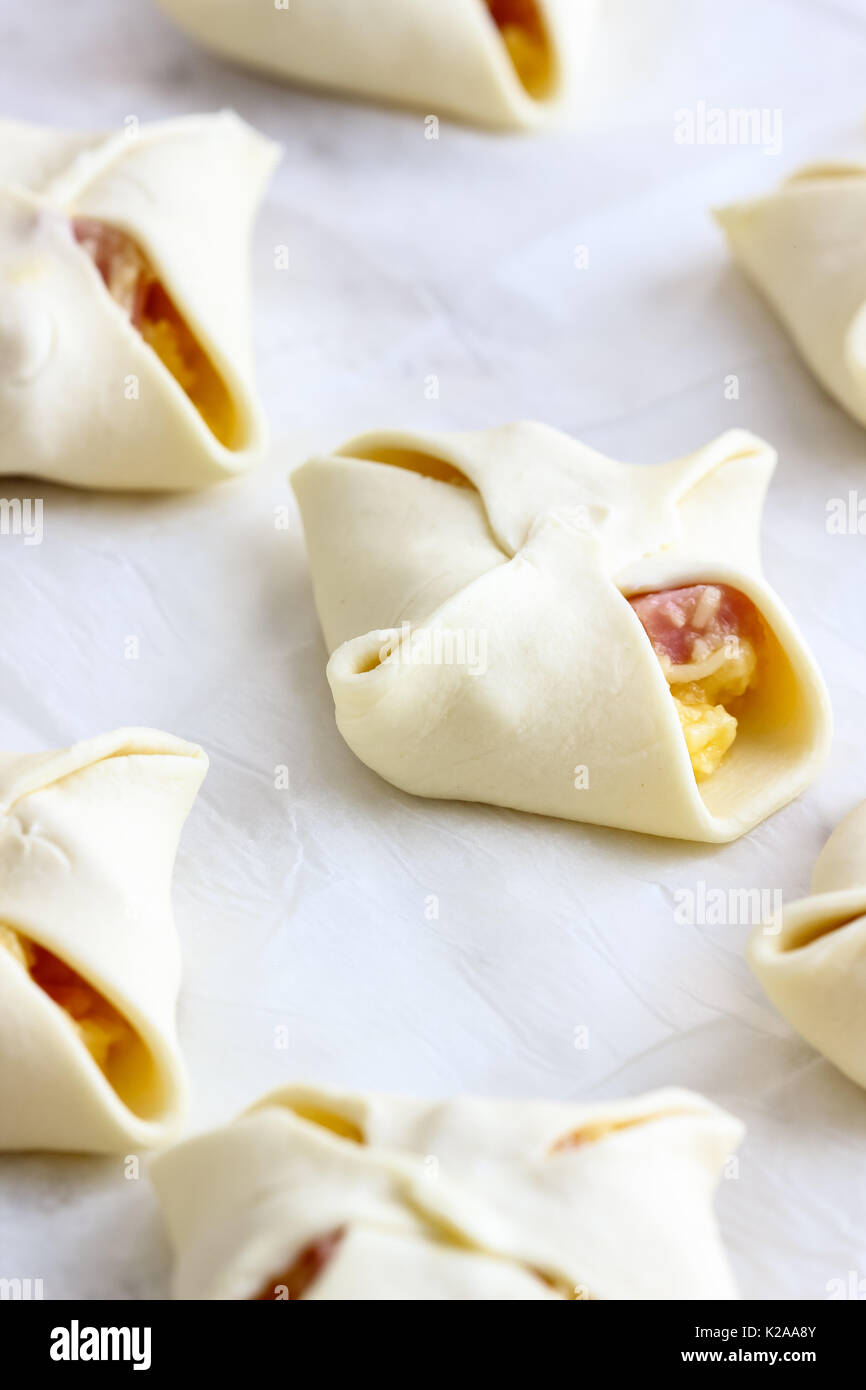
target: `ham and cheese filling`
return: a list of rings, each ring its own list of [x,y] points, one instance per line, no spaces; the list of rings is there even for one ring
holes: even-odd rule
[[[301,1300],[335,1254],[345,1234],[344,1228],[340,1228],[311,1243],[304,1248],[289,1268],[279,1277],[269,1282],[252,1301],[290,1301]]]
[[[701,584],[639,595],[629,600],[649,637],[671,689],[696,778],[702,780],[715,773],[736,738],[737,718],[730,708],[756,684],[763,631],[762,621],[752,602],[741,593],[725,585]]]
[[[132,1028],[113,1006],[76,972],[51,952],[6,926],[0,924],[0,946],[9,952],[30,977],[71,1019],[81,1040],[101,1070],[106,1072],[117,1050],[132,1044],[135,1038]]]
[[[219,442],[229,449],[237,433],[236,415],[226,386],[139,247],[123,232],[99,221],[77,218],[71,224],[75,239],[92,260],[112,297],[187,395]]]
[[[518,77],[528,93],[535,98],[543,96],[550,79],[551,62],[549,45],[545,28],[535,0],[486,0],[494,22],[499,30]]]
[[[274,1280],[269,1280],[260,1293],[254,1296],[250,1301],[295,1301],[303,1298],[335,1255],[345,1235],[345,1228],[340,1228],[306,1246],[287,1270]],[[571,1289],[566,1289],[561,1280],[550,1277],[540,1270],[532,1268],[530,1272],[562,1297],[573,1300],[577,1297]]]

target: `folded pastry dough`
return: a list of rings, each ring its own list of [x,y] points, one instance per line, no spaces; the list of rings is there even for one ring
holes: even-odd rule
[[[577,102],[597,9],[596,0],[436,0],[296,0],[285,6],[251,0],[160,0],[161,7],[188,32],[209,48],[272,73],[313,84],[425,109],[434,114],[449,113],[486,126],[505,128],[534,128]]]
[[[808,365],[828,392],[860,423],[866,423],[866,165],[810,165],[789,178],[777,191],[765,197],[722,208],[714,214],[726,234],[734,256],[779,316]]]
[[[292,477],[304,524],[318,612],[329,651],[328,673],[340,732],[360,759],[395,785],[418,795],[477,801],[668,836],[710,841],[732,840],[797,795],[815,774],[827,750],[830,710],[822,680],[789,615],[761,575],[758,544],[761,507],[776,456],[767,444],[742,431],[732,431],[686,459],[652,468],[618,464],[544,425],[520,424],[476,434],[433,436],[387,433],[364,436],[302,466]]]
[[[244,470],[264,447],[264,425],[253,391],[249,344],[247,255],[252,220],[277,149],[229,111],[215,115],[186,117],[102,135],[77,135],[14,122],[0,122],[0,473],[36,475],[81,486],[120,489],[188,489],[206,485]]]
[[[171,875],[179,834],[207,768],[207,758],[199,747],[150,729],[128,729],[100,736],[61,751],[31,755],[0,753],[0,1150],[55,1149],[109,1153],[162,1142],[174,1132],[183,1114],[186,1085],[173,1022],[181,966],[170,901]]]
[[[786,906],[780,920],[755,930],[748,946],[748,961],[772,1002],[798,1032],[859,1085],[866,1087],[866,802],[840,823],[815,863],[811,896]]]
[[[175,1296],[182,1299],[448,1300],[729,1298],[736,1296],[712,1211],[713,1194],[724,1164],[743,1136],[741,1124],[697,1095],[671,1088],[629,1100],[587,1104],[459,1098],[441,1103],[291,1085],[267,1096],[228,1127],[191,1140],[157,1157],[151,1169],[176,1252]]]

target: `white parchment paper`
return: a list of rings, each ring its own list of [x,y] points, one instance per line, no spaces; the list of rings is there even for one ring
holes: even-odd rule
[[[186,966],[179,1020],[193,1084],[195,1127],[223,1121],[265,1089],[291,1077],[414,1092],[604,1098],[673,1083],[695,1087],[744,1118],[749,1130],[737,1173],[721,1184],[719,1216],[745,1296],[826,1298],[837,1280],[866,1276],[866,1097],[800,1040],[770,1007],[742,959],[748,926],[677,925],[676,893],[697,886],[806,892],[814,857],[836,821],[866,795],[864,537],[827,534],[827,499],[866,492],[866,434],[833,405],[800,364],[784,334],[730,264],[707,207],[769,187],[801,161],[860,149],[866,16],[857,0],[690,0],[592,131],[531,139],[490,136],[443,122],[438,141],[425,140],[423,118],[280,87],[199,51],[146,2],[0,0],[0,90],[4,114],[82,129],[230,105],[286,147],[254,237],[255,334],[259,376],[277,443],[270,464],[254,476],[195,497],[124,498],[3,480],[2,494],[44,498],[44,544],[0,536],[0,746],[41,750],[124,724],[151,724],[203,743],[212,768],[185,832],[176,870],[176,910]],[[782,456],[764,521],[766,571],[805,629],[831,686],[838,729],[830,765],[810,793],[738,844],[710,850],[473,806],[418,801],[389,788],[355,760],[336,733],[300,532],[284,474],[310,451],[376,425],[475,429],[521,416],[543,419],[618,457],[647,464],[682,455],[736,424],[768,437]],[[0,1276],[42,1278],[46,1297],[147,1298],[167,1295],[169,1255],[147,1180],[127,1180],[120,1160],[38,1156],[0,1159]],[[781,112],[783,148],[676,143],[676,114],[700,105]],[[275,528],[275,507],[290,506],[290,529]],[[275,269],[275,247],[289,247],[289,269]],[[275,789],[277,766],[289,769],[290,789]],[[139,659],[125,659],[127,637],[139,638]]]

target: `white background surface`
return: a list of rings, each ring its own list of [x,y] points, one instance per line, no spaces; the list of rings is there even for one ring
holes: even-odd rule
[[[230,67],[198,50],[145,2],[0,0],[0,86],[4,114],[83,129],[231,105],[286,147],[254,237],[255,329],[260,381],[279,447],[259,474],[191,498],[121,498],[24,483],[20,495],[45,497],[44,545],[0,538],[0,746],[40,750],[124,724],[153,724],[204,744],[212,767],[184,835],[176,871],[176,913],[185,959],[180,1030],[193,1081],[195,1126],[222,1121],[267,1088],[292,1077],[427,1094],[472,1091],[506,1096],[610,1097],[677,1082],[701,1090],[748,1122],[738,1179],[722,1182],[719,1215],[744,1295],[826,1298],[828,1280],[866,1273],[866,1098],[776,1017],[742,959],[747,927],[678,927],[673,894],[689,886],[781,888],[789,898],[805,893],[814,857],[835,822],[866,794],[864,537],[825,534],[826,499],[866,488],[866,435],[821,393],[764,307],[731,267],[707,206],[769,187],[798,162],[859,148],[866,19],[860,0],[691,0],[637,80],[590,133],[532,139],[489,136],[443,123],[438,143],[424,140],[422,118],[288,89]],[[782,455],[765,516],[767,574],[800,620],[830,683],[838,727],[831,763],[811,792],[738,844],[709,850],[480,807],[417,801],[389,787],[356,761],[337,735],[296,515],[289,533],[274,529],[274,506],[290,501],[284,473],[307,452],[369,427],[474,428],[522,416],[543,419],[618,457],[649,464],[686,453],[733,425],[765,435]],[[44,1278],[46,1297],[162,1298],[168,1289],[168,1253],[148,1183],[124,1181],[119,1160],[41,1156],[0,1160],[0,1275]],[[674,142],[674,111],[698,103],[782,109],[784,149],[689,147]],[[274,766],[288,764],[292,790],[274,791]],[[290,246],[290,271],[273,270],[275,245]],[[740,400],[725,400],[724,377],[739,375]],[[140,637],[140,660],[124,660],[126,636]],[[574,269],[574,246],[589,247],[589,269]],[[424,918],[427,895],[439,895],[439,921]],[[429,373],[440,377],[439,401],[424,396]],[[589,1026],[590,1048],[574,1048],[577,1026]],[[289,1027],[289,1050],[274,1047],[277,1026]]]

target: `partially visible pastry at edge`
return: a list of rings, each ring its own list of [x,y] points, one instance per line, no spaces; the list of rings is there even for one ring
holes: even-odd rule
[[[543,425],[520,424],[474,434],[442,436],[386,433],[364,436],[302,466],[292,477],[304,524],[316,604],[330,656],[328,671],[340,731],[358,757],[396,786],[419,795],[482,802],[673,837],[712,841],[732,840],[796,796],[815,775],[827,750],[831,720],[824,683],[793,622],[760,572],[759,531],[763,498],[776,458],[769,446],[743,431],[733,431],[689,457],[654,468],[620,464]]]
[[[231,59],[298,81],[504,129],[530,129],[578,115],[584,104],[585,75],[591,63],[598,8],[597,0],[438,0],[434,5],[425,0],[296,0],[284,8],[251,0],[160,0],[161,8],[196,40]]]
[[[175,1134],[185,1110],[186,1081],[176,1037],[174,1016],[181,962],[171,909],[171,876],[179,835],[208,765],[200,747],[149,729],[128,729],[96,737],[65,750],[39,754],[0,753],[0,1150],[51,1149],[113,1153],[165,1142]]]
[[[768,195],[718,209],[715,214],[737,262],[774,309],[802,356],[824,388],[855,419],[866,426],[866,164],[815,164],[799,171]]]
[[[256,1300],[488,1300],[703,1299],[736,1297],[712,1208],[715,1187],[743,1132],[738,1121],[695,1094],[671,1088],[628,1100],[587,1104],[462,1098],[438,1102],[290,1085],[270,1094],[231,1124],[160,1155],[150,1168],[175,1250],[174,1294],[179,1299]]]
[[[24,473],[82,486],[118,489],[189,489],[232,476],[249,466],[265,447],[265,428],[253,386],[249,323],[248,257],[252,220],[278,151],[230,111],[208,116],[189,116],[100,135],[76,134],[13,122],[0,122],[0,473]]]
[[[831,835],[814,866],[811,896],[787,905],[779,917],[754,929],[748,950],[748,961],[773,1004],[798,1032],[857,1084],[866,1088],[866,802],[850,813]]]

